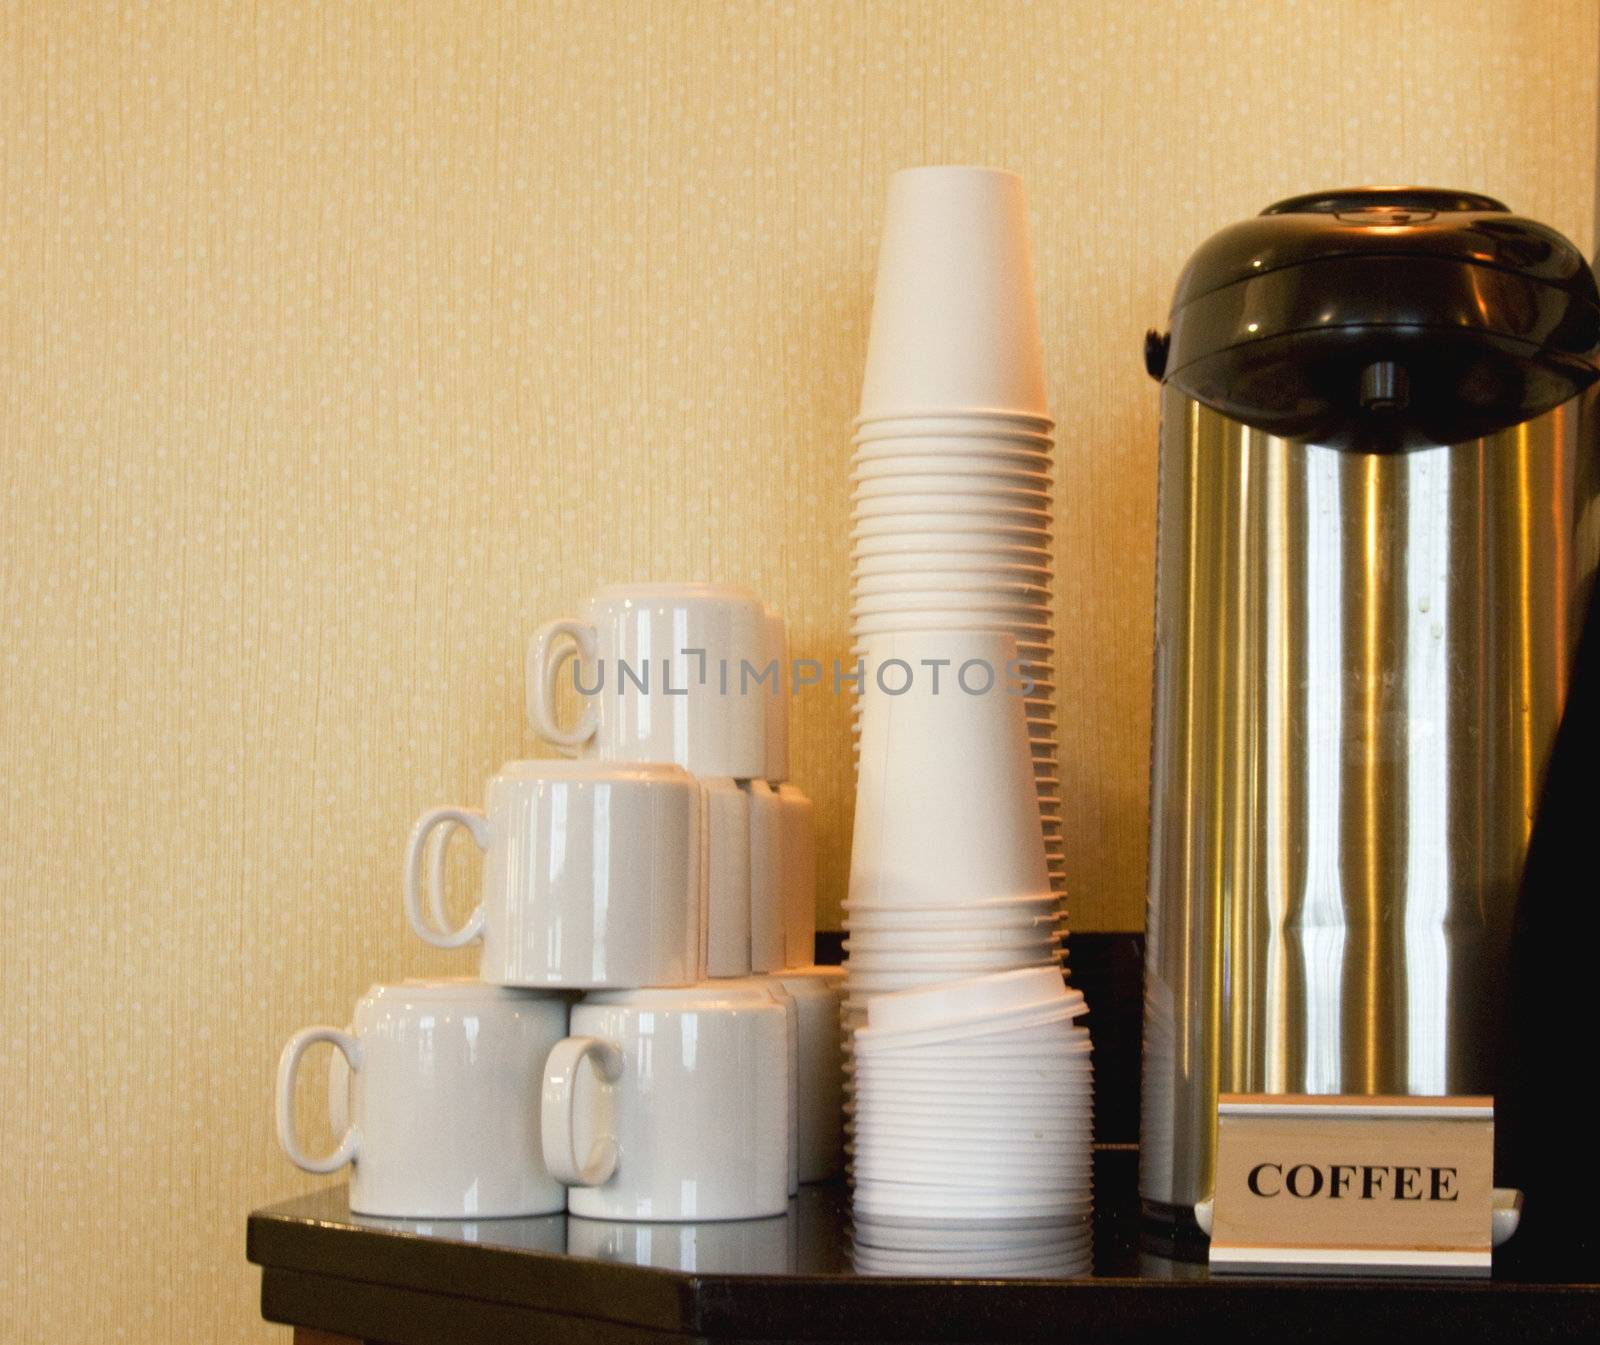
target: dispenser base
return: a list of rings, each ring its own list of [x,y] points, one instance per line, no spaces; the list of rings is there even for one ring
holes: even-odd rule
[[[1141,1224],[1139,1240],[1141,1248],[1157,1255],[1176,1260],[1203,1262],[1209,1257],[1209,1240],[1196,1221],[1193,1207],[1170,1204],[1141,1197]]]

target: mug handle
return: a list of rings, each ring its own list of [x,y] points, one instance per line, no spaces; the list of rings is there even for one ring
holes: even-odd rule
[[[465,827],[481,850],[488,849],[490,837],[489,826],[483,813],[478,810],[447,805],[432,809],[422,815],[412,830],[405,853],[403,895],[407,919],[414,931],[425,942],[438,948],[459,948],[482,936],[485,910],[481,901],[458,930],[448,930],[443,893],[445,851],[449,840],[448,830],[441,838],[427,884],[431,925],[422,910],[422,863],[429,836],[435,827]]]
[[[604,1184],[614,1173],[620,1156],[615,1134],[599,1136],[587,1158],[580,1158],[574,1147],[574,1118],[577,1071],[586,1057],[592,1059],[596,1073],[603,1082],[614,1083],[622,1076],[623,1056],[619,1044],[601,1038],[582,1036],[565,1038],[554,1047],[546,1062],[541,1101],[542,1147],[546,1166],[551,1175],[564,1185],[593,1187]]]
[[[592,700],[587,700],[577,720],[571,728],[562,728],[557,721],[555,703],[560,670],[574,655],[583,663],[594,663],[598,641],[595,629],[590,623],[563,617],[544,624],[536,632],[529,646],[526,660],[525,681],[528,716],[536,732],[568,756],[575,757],[596,732],[598,721],[597,709]]]
[[[348,1033],[329,1026],[313,1026],[302,1029],[291,1037],[280,1056],[276,1081],[275,1112],[277,1137],[289,1159],[303,1170],[316,1174],[332,1173],[355,1159],[359,1145],[359,1135],[354,1126],[347,1124],[336,1148],[328,1155],[318,1158],[309,1157],[301,1147],[294,1129],[293,1100],[299,1064],[307,1049],[318,1042],[330,1042],[345,1058],[352,1072],[360,1071],[363,1059],[363,1049],[358,1039]]]

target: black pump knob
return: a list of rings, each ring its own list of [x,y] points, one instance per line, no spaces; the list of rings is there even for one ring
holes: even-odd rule
[[[1410,401],[1409,380],[1405,370],[1392,361],[1378,361],[1367,366],[1362,370],[1360,388],[1360,403],[1367,411],[1394,411],[1404,409]]]
[[[1163,378],[1170,348],[1170,333],[1164,335],[1155,329],[1148,329],[1145,337],[1144,352],[1145,367],[1152,378],[1159,381]]]

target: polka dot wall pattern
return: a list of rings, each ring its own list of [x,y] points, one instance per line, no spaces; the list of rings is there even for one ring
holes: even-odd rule
[[[1060,697],[1072,909],[1079,928],[1137,928],[1143,915],[1156,405],[1138,353],[1189,250],[1216,228],[1296,190],[1374,180],[1425,180],[1488,190],[1586,242],[1593,236],[1598,9],[1587,0],[1178,0],[1154,7],[1083,3],[304,3],[62,2],[0,6],[0,728],[6,789],[0,820],[0,983],[22,1006],[0,1025],[0,1208],[21,1252],[0,1257],[0,1316],[7,1340],[268,1339],[242,1249],[245,1211],[310,1186],[275,1151],[267,1102],[271,1066],[289,1030],[342,1017],[373,978],[469,970],[470,955],[427,951],[401,927],[397,865],[407,826],[426,804],[473,795],[501,760],[542,750],[521,717],[520,655],[533,627],[606,580],[696,578],[749,581],[789,615],[796,652],[828,661],[848,648],[848,437],[861,368],[883,184],[893,168],[943,160],[1005,164],[1027,176],[1058,441]],[[794,775],[819,805],[823,924],[838,922],[852,803],[847,704],[808,693],[794,713]]]

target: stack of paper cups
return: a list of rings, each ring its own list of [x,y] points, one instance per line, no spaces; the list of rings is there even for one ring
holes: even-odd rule
[[[874,636],[931,631],[989,631],[1011,634],[1032,681],[1024,702],[1034,790],[1051,891],[1064,891],[1064,863],[1055,702],[1053,607],[1053,424],[1048,415],[1022,182],[1009,172],[965,166],[904,170],[891,179],[853,460],[853,657],[864,658]]]
[[[850,1033],[865,1022],[869,997],[1020,967],[1060,966],[1063,932],[1059,907],[1050,885],[1036,811],[1023,698],[1007,673],[1016,660],[1016,638],[1002,631],[960,630],[877,635],[866,642],[869,673],[862,699],[864,709],[846,918],[845,1051]]]
[[[857,1077],[853,1212],[856,1269],[871,1273],[940,1275],[1068,1275],[1086,1273],[1090,1258],[1093,1078],[1088,1032],[1073,1021],[1085,1011],[1084,1000],[1048,968],[980,976],[931,988],[876,996],[856,1043]]]

